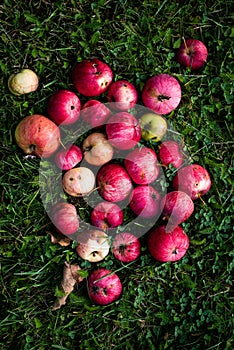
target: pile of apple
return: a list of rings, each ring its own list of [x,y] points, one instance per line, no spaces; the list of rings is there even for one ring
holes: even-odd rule
[[[32,154],[51,160],[62,171],[62,186],[68,200],[53,204],[50,214],[51,221],[58,232],[77,241],[76,252],[80,257],[93,263],[101,261],[112,251],[114,257],[124,263],[132,262],[141,255],[141,237],[145,232],[132,229],[125,229],[124,207],[128,207],[135,219],[140,218],[140,226],[149,221],[151,226],[147,228],[147,242],[148,250],[155,259],[161,262],[177,261],[184,256],[189,246],[189,238],[180,225],[191,216],[194,210],[194,201],[207,193],[212,185],[209,173],[200,164],[191,164],[185,154],[182,145],[176,140],[168,138],[168,122],[164,116],[177,108],[181,100],[181,87],[177,79],[168,74],[155,75],[147,80],[142,90],[141,97],[144,108],[136,108],[139,97],[137,89],[131,82],[124,80],[113,81],[113,73],[110,66],[95,58],[82,60],[76,64],[72,72],[72,80],[75,90],[86,100],[83,104],[75,92],[65,89],[57,91],[49,98],[47,108],[48,116],[36,114],[25,117],[18,125],[15,132],[16,141],[26,154]],[[122,284],[117,274],[102,267],[93,271],[88,278],[88,291],[91,299],[96,303],[103,305],[108,304],[119,298],[122,291]],[[207,57],[207,49],[201,41],[191,39],[184,42],[178,51],[177,60],[184,66],[197,69],[203,65]],[[98,196],[98,203],[92,208],[87,230],[80,230],[79,206],[72,204],[70,199],[76,197],[88,198],[95,191]],[[177,170],[168,193],[160,193],[156,184],[165,168],[172,167]],[[87,132],[83,134],[81,143],[77,142],[64,145],[61,130],[68,128],[70,132],[82,128],[85,123]],[[95,98],[106,99],[107,104]]]

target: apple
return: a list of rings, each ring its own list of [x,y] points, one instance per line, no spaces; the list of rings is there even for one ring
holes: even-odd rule
[[[126,170],[122,165],[115,163],[109,163],[105,164],[98,170],[96,178],[97,182],[97,187],[99,188],[99,192],[103,199],[107,201],[114,202],[118,202],[126,199],[129,195],[132,189],[132,182]]]
[[[173,230],[168,231],[166,225],[162,225],[152,229],[149,234],[147,243],[148,249],[151,255],[157,260],[161,262],[172,262],[180,260],[186,253],[189,246],[189,238],[181,227],[177,225]]]
[[[139,238],[128,232],[123,232],[116,235],[112,243],[112,251],[116,259],[117,259],[125,263],[128,263],[133,261],[137,259],[140,255],[141,250],[141,246]]]
[[[184,160],[184,156],[183,151],[181,145],[177,142],[173,140],[168,140],[163,142],[162,142],[159,148],[159,153],[158,153],[161,164],[167,167],[171,164],[176,168],[178,168],[183,164]]]
[[[65,172],[62,179],[62,185],[65,192],[72,196],[79,196],[88,194],[94,189],[95,181],[95,176],[94,174],[89,168],[85,167],[76,167],[78,168],[73,168]]]
[[[131,178],[136,184],[141,185],[146,185],[151,183],[156,180],[160,172],[160,168],[158,164],[157,156],[154,150],[148,147],[143,146],[143,147],[136,148],[127,154],[124,160],[124,165],[127,171]]]
[[[186,40],[184,39],[180,47],[177,51],[176,56],[177,61],[179,62],[181,66],[185,67],[189,67],[193,70],[196,70],[202,67],[205,63],[207,59],[208,53],[207,47],[205,45],[202,41],[194,39],[188,39]]]
[[[112,159],[114,152],[113,146],[110,143],[107,139],[106,135],[104,133],[98,132],[93,132],[87,136],[83,142],[82,146],[82,150],[84,155],[84,160],[90,164],[97,166],[100,166],[108,162]]]
[[[152,186],[148,185],[140,185],[135,187],[131,193],[129,201],[129,205],[133,212],[138,216],[146,218],[152,218],[157,216],[158,215],[159,217],[159,205],[161,197],[158,191],[153,188]]]
[[[117,274],[111,271],[104,268],[99,268],[99,269],[92,271],[88,279],[88,293],[91,300],[95,303],[101,305],[107,305],[117,300],[120,296],[122,292],[122,284]]]
[[[72,80],[75,87],[78,92],[83,95],[89,97],[100,95],[106,91],[111,83],[113,78],[113,73],[110,67],[105,63],[96,58],[86,59],[81,61],[76,64],[72,72]]]
[[[16,128],[15,133],[15,138],[18,145],[26,154],[34,154],[41,157],[48,158],[57,150],[60,145],[60,130],[56,124],[48,118],[42,115],[37,114],[33,114],[26,117],[20,121]]]
[[[69,235],[73,234],[78,230],[79,226],[79,219],[76,208],[74,205],[66,202],[60,202],[53,205],[51,212],[51,220],[54,225],[58,231],[59,232],[65,235]]]
[[[93,209],[91,213],[91,217],[90,217],[92,225],[93,225],[100,228],[101,229],[106,230],[110,228],[114,228],[117,227],[122,224],[124,217],[122,209],[115,203],[107,202],[99,202]]]
[[[167,132],[167,123],[166,119],[162,116],[154,113],[147,113],[140,117],[139,122],[140,123],[142,139],[146,140],[146,141],[150,140],[154,142],[159,142]]]
[[[177,79],[172,76],[168,74],[160,74],[152,77],[147,80],[143,88],[142,95],[142,101],[145,106],[151,109],[158,114],[168,114],[172,111],[176,109],[180,102],[181,98],[181,88],[180,84]]]
[[[78,246],[76,247],[76,251],[79,256],[83,259],[92,262],[98,262],[102,260],[108,255],[110,247],[107,234],[103,231],[99,230],[86,230],[88,231],[84,231],[78,235],[76,239],[78,243]]]
[[[205,168],[198,164],[191,164],[179,169],[176,175],[173,180],[172,185],[174,189],[186,192],[190,196],[192,200],[194,200],[206,194],[210,190],[211,184],[211,180],[210,176],[208,172]]]
[[[103,125],[111,113],[111,110],[103,103],[97,100],[89,100],[83,104],[81,111],[81,115],[84,121],[89,124],[92,128],[95,128]]]
[[[8,80],[8,87],[11,93],[12,93],[17,96],[18,96],[32,92],[36,91],[38,87],[39,81],[38,77],[36,73],[30,69],[22,69],[21,72],[16,73],[11,75]]]
[[[47,107],[48,114],[51,119],[57,124],[69,125],[75,123],[79,119],[80,115],[81,104],[80,100],[76,94],[69,90],[63,89],[56,92],[50,96]]]
[[[121,150],[125,150],[130,149],[136,145],[140,141],[141,137],[141,131],[139,123],[135,117],[131,114],[123,111],[115,114],[111,116],[106,124],[106,131],[109,142],[116,148]]]
[[[169,230],[175,227],[183,222],[189,218],[192,214],[194,210],[194,204],[192,200],[188,194],[184,192],[180,191],[171,191],[164,195],[160,203],[161,211],[164,219],[167,219],[168,221],[167,227]]]
[[[112,104],[110,104],[111,106],[114,110],[125,111],[134,107],[137,102],[138,98],[137,90],[133,84],[126,80],[119,80],[117,81],[112,83],[109,88],[107,92],[107,101]]]
[[[71,169],[79,163],[80,163],[83,157],[82,151],[81,150],[78,146],[74,145],[69,146],[71,147],[66,147],[66,149],[61,150],[56,153],[55,158],[55,162],[58,167],[62,170],[69,170]]]

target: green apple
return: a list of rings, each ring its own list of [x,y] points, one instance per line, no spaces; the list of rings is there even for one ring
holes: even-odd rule
[[[141,129],[141,135],[144,140],[151,140],[155,142],[157,142],[161,140],[167,131],[167,123],[165,118],[160,115],[153,113],[145,113],[139,120],[139,121]]]

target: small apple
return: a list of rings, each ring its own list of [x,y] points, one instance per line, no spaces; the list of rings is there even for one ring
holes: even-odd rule
[[[22,71],[11,75],[8,80],[8,87],[11,92],[15,95],[19,96],[25,94],[36,91],[38,87],[39,81],[38,77],[35,72],[29,69],[22,69]]]
[[[176,109],[180,102],[181,98],[181,88],[180,84],[177,79],[172,76],[168,74],[160,74],[152,77],[147,80],[143,88],[142,94],[142,98],[143,104],[147,107],[151,109],[158,114],[168,114],[172,111]]]
[[[112,104],[110,104],[113,109],[116,110],[121,111],[125,111],[134,107],[137,102],[138,96],[137,91],[134,85],[128,81],[126,80],[119,80],[117,81],[112,83],[109,88],[107,92],[107,101]]]
[[[66,147],[66,149],[61,150],[56,153],[55,158],[55,162],[58,167],[62,170],[69,170],[71,169],[79,163],[80,163],[83,157],[82,151],[81,150],[78,146],[74,145],[69,146],[71,147]]]
[[[184,39],[180,47],[177,52],[176,57],[177,61],[184,67],[189,67],[193,70],[196,70],[202,67],[205,63],[207,59],[208,53],[207,47],[205,45],[202,41],[194,39],[188,39],[186,40]]]
[[[180,226],[176,226],[173,230],[168,231],[166,225],[162,225],[152,229],[149,234],[147,243],[148,249],[152,256],[157,260],[161,262],[172,262],[180,260],[186,253],[189,246],[189,239],[185,232]]]
[[[46,158],[50,157],[58,148],[60,145],[60,130],[56,124],[48,118],[42,115],[37,114],[33,114],[22,119],[17,126],[15,131],[15,135],[16,141],[19,147],[27,154],[34,154],[41,157]]]
[[[113,272],[104,268],[99,268],[98,270],[94,270],[90,275],[88,279],[88,291],[90,299],[95,303],[101,305],[107,305],[117,300],[120,296],[122,292],[122,285],[120,280],[118,276]]]
[[[112,251],[116,259],[117,259],[125,263],[131,262],[137,259],[140,255],[141,250],[141,246],[139,238],[128,232],[123,232],[118,234],[117,234],[114,239],[112,245]]]
[[[85,167],[76,167],[78,168],[73,168],[65,172],[62,181],[63,188],[65,192],[72,196],[79,196],[88,194],[94,189],[95,181],[95,176],[94,174],[89,168]]]
[[[72,73],[72,80],[75,87],[79,93],[85,96],[90,97],[99,95],[105,92],[108,88],[112,81],[113,77],[113,73],[110,67],[105,63],[96,58],[86,59],[80,62],[76,63]]]
[[[143,147],[136,148],[127,154],[124,160],[124,165],[127,171],[131,178],[136,184],[141,185],[146,185],[156,180],[160,172],[160,168],[158,164],[157,156],[154,150],[148,147],[143,146]]]
[[[138,216],[140,216],[146,218],[152,218],[158,216],[159,216],[160,211],[159,210],[159,205],[161,197],[158,191],[153,188],[152,186],[146,185],[139,185],[141,186],[136,186],[131,193],[129,201],[129,205],[133,212]]]
[[[80,114],[81,104],[80,100],[76,94],[69,90],[63,89],[54,93],[49,99],[47,108],[49,117],[57,124],[61,124],[66,125],[74,124],[79,118]]]
[[[167,167],[171,164],[176,168],[178,168],[183,164],[184,160],[184,156],[183,151],[181,145],[177,142],[173,140],[168,140],[163,142],[162,142],[159,148],[159,153],[158,153],[161,164]]]
[[[193,164],[182,167],[184,168],[179,169],[174,179],[173,180],[172,185],[174,189],[186,192],[190,196],[192,200],[198,199],[200,197],[204,195],[210,190],[211,184],[211,180],[210,176],[208,172],[205,168],[198,164]]]
[[[103,125],[111,113],[111,110],[103,103],[97,100],[89,100],[83,104],[81,111],[81,115],[84,121],[89,124],[92,128],[95,128]]]
[[[154,142],[159,142],[167,132],[167,123],[166,119],[162,116],[154,113],[145,113],[139,120],[139,121],[141,129],[141,134],[143,139],[147,141],[148,140],[150,140]]]
[[[100,228],[101,229],[106,230],[110,228],[114,228],[117,227],[122,224],[124,217],[122,209],[115,203],[107,202],[99,202],[93,209],[91,213],[91,217],[90,217],[92,225],[93,225]]]
[[[66,202],[60,202],[55,204],[52,208],[51,213],[51,220],[54,225],[58,231],[59,232],[65,235],[69,235],[73,234],[78,230],[79,226],[79,219],[76,208],[74,205]]]
[[[78,235],[76,239],[78,243],[78,247],[77,245],[76,250],[77,253],[82,259],[87,260],[91,262],[98,262],[102,260],[108,255],[110,247],[107,234],[103,231],[99,230],[86,230],[88,231],[84,231]]]
[[[96,177],[97,183],[97,187],[99,188],[99,192],[103,199],[107,201],[114,202],[118,202],[126,199],[129,195],[132,189],[132,182],[127,172],[123,166],[119,164],[113,163],[109,163],[103,165],[99,170]]]
[[[130,149],[136,145],[140,141],[141,137],[141,131],[139,123],[135,117],[131,114],[123,111],[115,114],[111,116],[108,120],[106,124],[106,131],[109,142],[116,148],[121,150],[125,150]]]
[[[84,160],[90,164],[97,166],[100,166],[108,162],[112,159],[114,152],[113,146],[110,143],[107,139],[106,135],[104,133],[98,132],[93,132],[87,136],[83,142],[82,146],[82,150],[84,155]]]

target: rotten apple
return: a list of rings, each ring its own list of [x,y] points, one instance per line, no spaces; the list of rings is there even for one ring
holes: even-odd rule
[[[116,259],[117,259],[125,263],[127,263],[135,260],[140,256],[141,250],[141,246],[139,238],[138,238],[134,235],[128,232],[123,232],[116,235],[112,243],[112,251]]]
[[[110,143],[107,139],[106,135],[104,133],[98,132],[93,132],[87,136],[83,142],[82,147],[82,149],[85,161],[90,164],[97,166],[100,166],[108,162],[112,159],[114,152],[113,146]]]
[[[38,87],[39,81],[38,77],[36,73],[30,69],[23,69],[19,72],[11,75],[8,80],[8,87],[11,92],[12,93],[17,96],[18,96],[32,92],[36,91]]]
[[[110,247],[109,240],[108,236],[107,235],[104,231],[91,229],[90,230],[84,231],[77,236],[76,241],[78,242],[78,246],[76,247],[76,251],[77,253],[82,259],[87,260],[91,262],[98,262],[102,260],[108,255]]]

